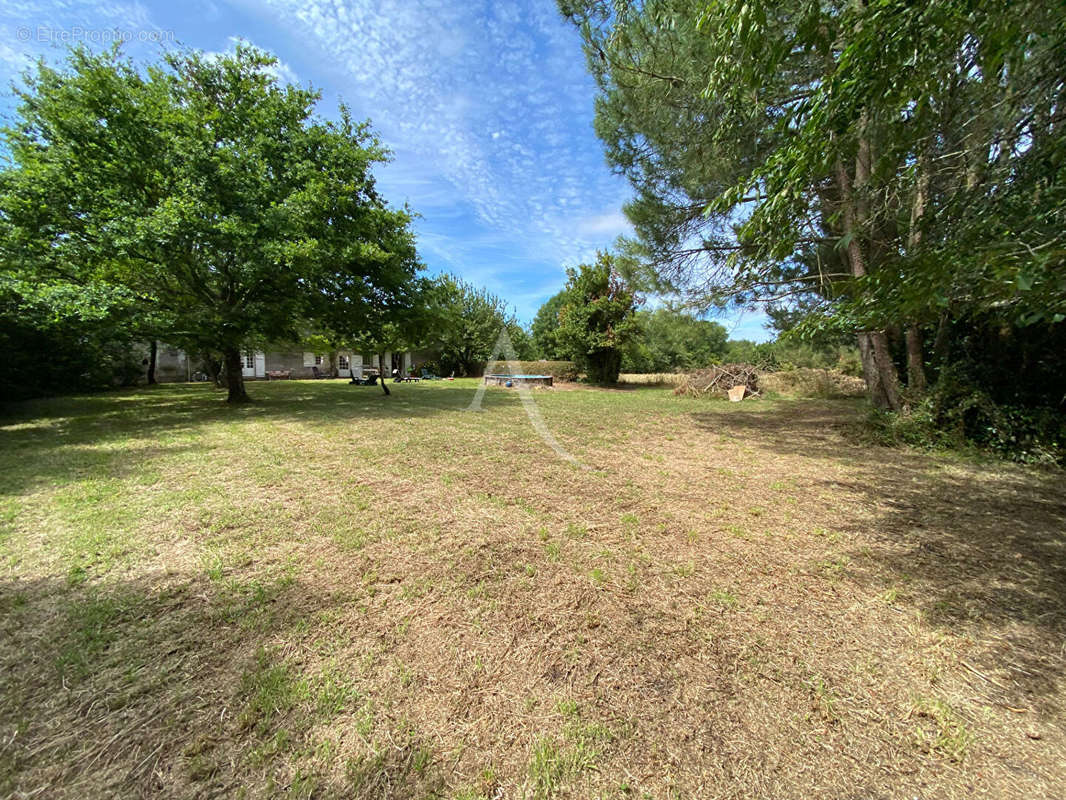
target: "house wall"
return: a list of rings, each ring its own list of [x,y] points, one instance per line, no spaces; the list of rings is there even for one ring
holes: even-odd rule
[[[267,351],[266,356],[266,371],[289,371],[292,379],[314,378],[313,366],[305,364],[310,360],[313,364],[313,360],[305,357],[313,354],[308,351],[289,351]],[[347,351],[340,351],[340,355],[347,355],[349,359],[349,364],[353,365],[357,374],[361,375],[360,358],[362,369],[372,368],[376,370],[378,365],[378,354],[360,354]],[[328,373],[330,368],[328,353],[321,353],[323,363],[318,367],[321,373]],[[339,369],[339,377],[348,377],[350,373],[349,368]],[[386,353],[386,369],[389,369],[391,354]]]
[[[203,368],[198,359],[190,364],[185,353],[176,348],[159,343],[157,355],[156,378],[158,382],[183,382],[188,380],[191,373],[198,372]],[[291,379],[309,379],[314,377],[312,366],[306,366],[305,350],[267,350],[265,354],[265,372],[280,371],[289,371]],[[378,354],[362,354],[362,366],[376,369],[378,364]],[[417,365],[420,361],[417,353],[404,353],[404,363]],[[323,353],[323,362],[318,369],[325,374],[329,372],[329,361],[328,354]],[[360,373],[358,355],[342,350],[353,361],[357,373]],[[349,369],[340,370],[340,377],[348,377]],[[391,370],[389,366],[391,354],[386,354],[386,368]],[[147,358],[147,347],[144,347],[144,357]]]
[[[287,370],[291,372],[291,378],[313,378],[313,370],[311,366],[304,367],[304,351],[266,351],[266,372]],[[329,370],[328,358],[324,358],[324,363],[319,369],[325,372]]]
[[[157,350],[156,371],[155,375],[157,382],[186,382],[189,376],[187,355],[177,348],[160,343]],[[147,366],[144,371],[147,375]]]

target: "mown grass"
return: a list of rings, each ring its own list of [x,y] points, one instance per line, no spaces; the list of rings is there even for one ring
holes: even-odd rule
[[[516,394],[490,389],[479,411],[466,411],[477,385],[470,381],[399,386],[392,397],[337,381],[254,384],[255,405],[232,409],[208,386],[175,386],[22,404],[0,421],[0,796],[97,797],[804,797],[809,796],[1054,797],[1066,780],[1061,642],[1066,634],[1066,510],[1061,473],[861,446],[846,434],[862,407],[851,401],[747,401],[737,404],[674,397],[668,388],[595,389],[566,386],[534,394],[544,422],[577,463],[561,459],[537,436]]]

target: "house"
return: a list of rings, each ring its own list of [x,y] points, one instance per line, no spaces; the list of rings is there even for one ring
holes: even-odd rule
[[[246,380],[266,379],[269,373],[289,373],[290,378],[313,378],[316,366],[320,372],[328,374],[330,370],[330,354],[298,350],[277,349],[273,350],[248,350],[242,356],[242,374]],[[160,343],[157,353],[156,378],[157,382],[172,382],[191,381],[202,375],[203,365],[179,349]],[[361,378],[365,369],[378,369],[378,354],[364,354],[347,351],[338,351],[336,367],[339,375],[344,378],[353,372]],[[393,352],[385,351],[383,360],[387,373],[398,368],[405,376],[415,364],[425,362],[423,354],[412,351]]]

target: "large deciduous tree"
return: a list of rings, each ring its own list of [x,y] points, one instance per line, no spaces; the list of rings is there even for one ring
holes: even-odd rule
[[[345,316],[347,329],[366,329],[414,278],[418,265],[407,210],[388,207],[376,188],[371,168],[388,156],[366,124],[355,123],[343,106],[336,121],[316,115],[317,91],[278,84],[270,71],[276,59],[243,44],[230,54],[212,58],[196,52],[167,53],[160,64],[141,69],[114,50],[98,55],[82,49],[72,51],[64,69],[53,69],[42,62],[17,92],[19,104],[15,123],[3,131],[13,164],[0,177],[0,240],[3,268],[84,286],[100,284],[122,287],[149,311],[170,320],[169,330],[158,332],[195,350],[221,353],[225,361],[230,403],[248,400],[241,375],[241,352],[250,342],[297,337],[299,324],[325,314]]]
[[[555,336],[559,346],[594,383],[616,383],[619,374],[623,349],[640,330],[634,313],[640,301],[618,272],[615,258],[610,254],[600,252],[594,264],[585,264],[567,270],[568,280],[564,290],[565,298],[558,315],[559,323]]]
[[[485,289],[477,287],[455,276],[446,274],[437,278],[431,294],[436,319],[427,343],[438,351],[442,369],[446,371],[456,370],[460,375],[478,375],[487,361],[495,355],[495,347],[502,331],[507,330],[519,358],[528,358],[531,354],[526,333],[519,325],[513,314],[509,314],[505,301]]]
[[[544,302],[538,310],[531,324],[531,334],[534,347],[539,358],[550,360],[562,360],[567,358],[565,351],[560,346],[555,335],[559,326],[559,313],[565,303],[566,291],[561,290]]]

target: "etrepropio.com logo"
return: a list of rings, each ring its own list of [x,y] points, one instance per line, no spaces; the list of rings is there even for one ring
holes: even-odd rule
[[[175,41],[175,35],[173,30],[150,29],[130,30],[118,28],[87,28],[78,26],[64,27],[55,27],[47,25],[21,26],[16,29],[17,41],[56,44],[76,44],[80,43],[99,44],[108,44],[118,42],[149,42],[170,43]]]

